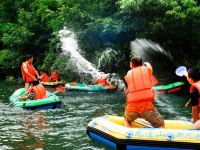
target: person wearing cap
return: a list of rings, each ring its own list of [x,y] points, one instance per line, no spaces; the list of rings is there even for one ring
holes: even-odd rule
[[[194,129],[200,129],[200,121],[196,121],[198,120],[198,109],[200,106],[200,74],[199,70],[194,68],[190,68],[190,69],[187,70],[189,71],[184,71],[183,74],[187,79],[187,81],[188,81],[190,85],[191,83],[190,92],[190,98],[192,105],[192,121],[194,124],[195,125],[191,128]]]
[[[26,61],[22,63],[21,68],[21,70],[22,76],[25,82],[25,91],[29,91],[28,90],[33,81],[36,81],[39,77],[40,79],[40,77],[38,73],[34,67],[32,63],[33,63],[33,55],[28,54],[26,57]]]
[[[40,99],[47,98],[46,90],[44,86],[41,84],[40,84],[38,80],[34,81],[33,80],[32,84],[29,89],[23,96],[17,98],[21,100],[28,100],[26,99],[34,100],[32,99],[36,100]]]
[[[126,106],[124,115],[125,121],[125,126],[127,127],[131,127],[131,122],[138,118],[143,118],[150,123],[153,127],[157,128],[160,127],[164,127],[164,119],[163,117],[158,111],[153,104],[154,98],[155,96],[154,91],[152,87],[153,86],[152,79],[152,73],[153,69],[149,63],[144,63],[144,66],[142,63],[142,58],[135,56],[131,58],[130,65],[131,71],[130,69],[124,79],[126,83],[128,94],[126,98]]]

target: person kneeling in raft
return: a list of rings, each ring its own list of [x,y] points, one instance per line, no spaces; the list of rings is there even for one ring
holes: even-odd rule
[[[33,81],[33,83],[31,87],[29,89],[22,97],[18,97],[18,99],[23,100],[28,100],[26,99],[34,100],[47,98],[46,90],[43,85],[38,82],[40,81]]]
[[[125,79],[128,91],[128,94],[126,98],[126,106],[124,115],[125,121],[125,126],[127,127],[131,127],[131,122],[138,118],[142,118],[149,122],[153,127],[157,128],[161,128],[165,126],[163,116],[159,113],[155,107],[154,108],[153,102],[155,95],[154,91],[152,88],[153,84],[152,83],[152,74],[153,70],[151,65],[146,62],[143,66],[142,63],[142,58],[135,56],[131,58],[130,65],[131,71],[130,69],[125,77]]]

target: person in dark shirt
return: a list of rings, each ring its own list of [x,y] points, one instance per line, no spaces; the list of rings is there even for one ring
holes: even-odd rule
[[[198,117],[198,109],[200,106],[200,74],[199,70],[192,68],[190,68],[187,73],[186,71],[184,74],[187,78],[188,82],[191,84],[190,91],[190,95],[192,106],[192,122],[195,123],[193,127],[191,128],[194,129],[200,129],[200,121],[197,121]]]

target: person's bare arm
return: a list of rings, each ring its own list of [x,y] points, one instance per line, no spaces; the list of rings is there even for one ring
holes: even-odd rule
[[[40,78],[40,77],[37,71],[34,67],[33,65],[33,67],[34,69],[38,78]]]

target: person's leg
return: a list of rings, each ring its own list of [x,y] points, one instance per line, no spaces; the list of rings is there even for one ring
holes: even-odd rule
[[[21,96],[23,97],[18,97],[19,100],[27,100],[28,98],[28,96]]]
[[[196,121],[198,122],[195,122],[191,129],[196,130],[200,130],[200,120]]]
[[[158,109],[153,109],[155,110],[149,110],[140,114],[140,116],[150,123],[153,127],[158,128],[164,128],[165,126],[164,119],[162,115],[156,110]]]
[[[29,90],[30,86],[31,83],[27,82],[25,82],[25,92]]]
[[[127,127],[133,127],[131,126],[131,122],[132,122],[136,119],[138,118],[138,114],[133,112],[129,113],[130,112],[125,112],[124,115],[124,125]]]

